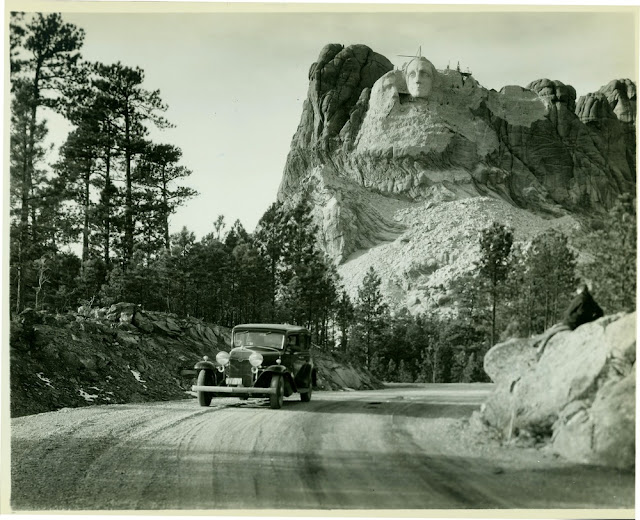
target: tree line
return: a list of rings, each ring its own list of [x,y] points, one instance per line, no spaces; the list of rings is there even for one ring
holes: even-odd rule
[[[285,322],[309,327],[317,346],[366,367],[383,380],[414,382],[484,381],[482,361],[487,350],[500,339],[539,333],[560,320],[580,278],[590,282],[594,296],[607,313],[635,309],[636,212],[632,197],[622,197],[606,215],[585,219],[585,231],[569,237],[555,230],[543,233],[525,245],[515,242],[513,231],[497,222],[478,236],[479,258],[472,270],[454,281],[437,303],[448,311],[412,315],[405,309],[391,309],[381,293],[382,278],[371,267],[354,295],[346,293],[334,264],[319,247],[309,198],[270,205],[251,234],[237,221],[229,225],[221,214],[212,224],[211,231],[199,240],[186,228],[171,235],[169,226],[170,214],[196,192],[177,183],[192,173],[180,163],[182,150],[170,144],[151,142],[148,129],[170,127],[159,92],[144,88],[144,71],[119,64],[86,63],[80,55],[84,31],[63,21],[59,14],[26,16],[11,13],[11,304],[16,313],[28,306],[62,312],[83,305],[108,305],[122,300],[139,304],[148,309],[193,316],[229,327],[244,322]],[[47,163],[45,112],[53,110],[65,117],[73,126],[54,163]],[[81,243],[81,254],[65,251],[66,245]]]

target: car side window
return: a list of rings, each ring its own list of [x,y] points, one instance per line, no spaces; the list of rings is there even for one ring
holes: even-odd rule
[[[296,351],[300,350],[300,337],[296,335],[289,335],[287,341],[287,345],[288,349],[292,351]]]

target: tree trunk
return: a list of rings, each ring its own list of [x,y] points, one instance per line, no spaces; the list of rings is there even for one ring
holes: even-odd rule
[[[163,208],[163,222],[164,230],[165,248],[168,252],[170,249],[169,221],[168,219],[169,215],[167,184],[165,168],[165,164],[162,167],[162,186]]]
[[[84,211],[83,234],[83,240],[82,257],[83,265],[89,258],[89,223],[90,189],[90,166],[88,166],[85,173],[84,182]]]
[[[132,145],[131,141],[130,116],[128,110],[125,113],[125,204],[125,231],[124,250],[123,267],[126,272],[132,259],[133,255],[133,234],[134,230],[133,213],[132,188],[131,166],[132,156],[131,149]]]
[[[108,271],[110,264],[110,227],[111,221],[110,217],[111,193],[110,165],[111,153],[110,142],[106,150],[105,163],[105,202],[104,200],[105,208],[105,213],[104,230],[105,234],[104,243],[104,259]],[[110,139],[110,132],[109,137]]]
[[[30,205],[29,200],[31,192],[33,165],[33,156],[35,145],[35,135],[37,119],[37,109],[39,102],[39,89],[40,73],[42,64],[38,62],[35,71],[33,87],[33,97],[31,101],[30,120],[29,120],[25,158],[23,163],[20,220],[19,243],[18,274],[16,298],[16,311],[20,312],[23,308],[26,284],[26,275],[28,259],[28,253],[30,249],[29,238],[29,224],[28,224]]]
[[[435,347],[433,348],[432,369],[432,383],[436,383],[437,377],[437,351]]]
[[[491,341],[490,339],[491,346],[495,345],[496,320],[496,298],[495,289],[492,293],[492,320],[491,337]]]

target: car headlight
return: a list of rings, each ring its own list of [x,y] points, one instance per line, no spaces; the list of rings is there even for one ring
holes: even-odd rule
[[[258,367],[262,364],[263,360],[263,356],[260,354],[255,352],[250,355],[249,360],[250,364],[254,367]]]
[[[223,366],[227,365],[229,362],[229,353],[224,351],[220,351],[216,356],[216,359],[217,363]]]

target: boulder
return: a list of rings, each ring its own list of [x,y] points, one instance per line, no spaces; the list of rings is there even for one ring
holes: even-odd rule
[[[519,378],[535,364],[536,358],[536,352],[534,345],[538,342],[538,338],[522,339],[524,338],[514,338],[495,346],[486,353],[484,360],[484,369],[491,380],[497,383],[506,383],[510,386],[511,382]]]
[[[92,311],[92,315],[94,319],[102,320],[106,319],[108,311],[108,309],[104,308],[97,308]]]
[[[88,305],[81,305],[77,310],[77,314],[81,316],[87,317],[91,317],[93,314],[92,308]]]
[[[176,333],[180,333],[182,330],[181,326],[180,326],[176,320],[170,317],[167,317],[166,321],[166,325],[168,329],[172,332]]]
[[[171,328],[167,322],[167,320],[154,319],[152,323],[154,328],[154,331],[162,333],[166,335],[172,336],[176,336],[180,332]]]
[[[137,328],[145,332],[149,333],[153,332],[154,327],[153,323],[149,317],[145,313],[141,312],[137,312],[133,317],[132,322]]]
[[[105,317],[110,321],[116,322],[131,323],[131,320],[136,310],[136,305],[132,303],[125,302],[121,302],[112,305],[108,310]]]
[[[496,384],[496,388],[483,406],[482,419],[506,437],[522,435],[549,439],[554,451],[575,462],[602,464],[622,468],[633,466],[635,458],[635,314],[622,313],[605,317],[579,327],[573,331],[561,331],[552,336],[547,343],[545,334],[526,339],[513,339],[495,346],[485,356],[484,366],[487,373]],[[542,343],[546,343],[544,350],[540,351]]]

